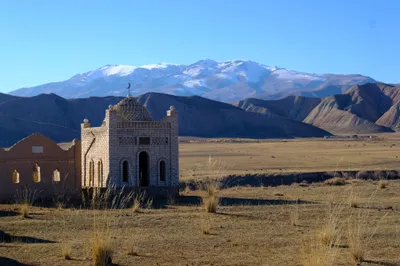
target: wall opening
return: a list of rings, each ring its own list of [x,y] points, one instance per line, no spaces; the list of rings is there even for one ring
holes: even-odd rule
[[[129,176],[129,166],[128,161],[123,161],[122,166],[122,182],[128,182]]]
[[[165,181],[166,179],[166,165],[165,161],[160,161],[159,166],[159,177],[160,181]]]
[[[19,172],[16,170],[14,170],[12,176],[12,180],[14,184],[15,182],[15,184],[20,182],[19,176]]]
[[[60,173],[57,167],[53,172],[53,182],[60,182],[61,180],[60,175]]]
[[[102,187],[103,181],[103,164],[101,159],[99,162],[98,160],[98,187]]]
[[[139,137],[139,145],[150,145],[150,137]]]
[[[139,155],[139,174],[140,186],[147,187],[149,184],[149,157],[147,153],[147,152],[142,151]]]
[[[36,182],[36,183],[41,181],[41,177],[40,166],[38,163],[35,163],[35,166],[33,168],[33,181]]]
[[[93,186],[92,187],[94,186],[94,162],[95,161],[91,160],[89,166],[89,186]]]

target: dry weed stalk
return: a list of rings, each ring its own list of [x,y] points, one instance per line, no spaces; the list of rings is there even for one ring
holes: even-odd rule
[[[111,240],[111,233],[108,219],[98,219],[94,214],[93,225],[93,229],[92,236],[90,240],[90,248],[94,266],[107,266],[111,265],[113,252]]]
[[[66,260],[71,260],[71,251],[72,249],[70,245],[68,244],[64,244],[62,247],[62,257]]]
[[[319,230],[318,229],[317,236],[318,240],[319,238],[320,243],[326,246],[330,247],[334,247],[339,244],[340,239],[343,228],[341,217],[345,205],[341,203],[335,205],[332,200],[328,206],[326,220],[322,222],[325,226]]]
[[[292,226],[298,226],[299,224],[299,207],[296,203],[294,207],[289,207],[289,214],[290,222]]]
[[[332,248],[321,243],[318,238],[314,236],[306,240],[303,240],[300,250],[300,259],[301,265],[306,266],[330,266],[334,265],[334,262],[337,256],[338,250],[337,248]]]
[[[206,235],[209,235],[210,233],[211,226],[210,226],[209,222],[207,222],[204,220],[202,220],[200,225],[201,229],[201,232]]]
[[[348,242],[352,259],[357,263],[364,261],[368,253],[368,249],[367,248],[369,243],[373,238],[377,230],[380,223],[389,213],[384,214],[375,226],[371,226],[369,217],[370,207],[365,210],[359,209],[356,214],[353,213],[350,217],[348,223]],[[372,193],[367,202],[367,206],[370,206],[371,202],[375,197],[377,190]]]

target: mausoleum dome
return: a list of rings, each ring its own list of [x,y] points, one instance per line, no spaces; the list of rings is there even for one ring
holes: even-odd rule
[[[117,114],[129,121],[152,121],[152,119],[151,115],[145,107],[134,99],[134,98],[129,95],[129,96],[120,101],[114,108],[116,110]]]

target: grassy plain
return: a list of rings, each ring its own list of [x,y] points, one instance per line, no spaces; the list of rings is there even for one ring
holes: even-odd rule
[[[159,208],[110,210],[70,209],[35,207],[29,207],[27,219],[21,216],[19,205],[0,205],[0,265],[93,265],[91,246],[94,234],[102,235],[113,251],[112,259],[115,265],[317,265],[357,265],[353,258],[354,248],[363,253],[361,265],[400,265],[400,180],[378,181],[350,180],[344,185],[337,186],[320,183],[270,187],[234,187],[219,191],[220,203],[216,213],[206,213],[201,203],[201,193],[197,191],[182,190],[179,198],[169,200]],[[294,140],[239,143],[185,143],[180,146],[182,179],[207,177],[211,172],[205,167],[210,155],[227,163],[223,173],[238,174],[256,172],[312,172],[316,171],[398,169],[399,161],[396,157],[400,143],[395,134],[389,137],[385,135],[382,141],[369,141]],[[320,239],[324,231],[324,240]]]
[[[321,172],[353,170],[363,171],[376,170],[395,170],[400,168],[400,134],[379,134],[380,140],[336,140],[314,139],[276,140],[262,140],[258,141],[250,140],[239,142],[224,142],[220,140],[211,140],[195,143],[180,143],[180,163],[182,180],[205,176],[209,173],[196,165],[207,161],[210,155],[215,159],[220,159],[228,164],[227,174],[267,173],[308,172]]]

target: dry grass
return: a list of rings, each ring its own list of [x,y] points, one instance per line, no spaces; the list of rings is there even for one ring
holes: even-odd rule
[[[182,179],[197,179],[209,176],[204,169],[196,169],[199,162],[206,161],[210,155],[214,158],[231,163],[231,165],[226,172],[228,174],[266,173],[319,172],[330,172],[355,170],[394,169],[398,169],[398,150],[387,148],[392,144],[400,145],[400,133],[385,135],[384,140],[362,141],[340,140],[306,139],[286,140],[268,140],[254,141],[246,143],[217,143],[213,142],[199,143],[186,143],[180,144],[180,169],[183,174]]]
[[[61,253],[62,251],[62,256],[65,260],[69,260],[73,259],[71,257],[71,251],[72,249],[70,245],[68,244],[64,244],[62,247]]]
[[[100,233],[99,234],[95,234],[92,240],[91,246],[92,252],[93,265],[98,266],[109,266],[112,262],[112,258],[113,250],[109,239],[108,239]]]
[[[376,182],[362,182],[355,186],[348,184],[341,186],[321,186],[313,183],[306,187],[294,185],[262,189],[251,187],[236,187],[219,190],[216,194],[225,200],[218,205],[218,214],[212,215],[205,213],[203,207],[198,205],[202,191],[190,191],[177,200],[180,208],[144,209],[140,215],[134,214],[131,209],[63,209],[31,207],[30,219],[21,220],[19,216],[12,215],[12,211],[17,212],[19,205],[0,205],[0,230],[14,237],[25,236],[34,239],[27,243],[20,238],[19,242],[1,243],[0,257],[9,258],[28,265],[60,265],[83,266],[95,262],[94,258],[108,257],[110,253],[113,263],[120,265],[180,265],[184,262],[189,265],[331,265],[355,265],[351,253],[357,254],[360,249],[364,251],[363,259],[375,265],[397,265],[400,252],[398,241],[400,234],[398,222],[400,218],[400,180],[392,180],[388,189],[383,192],[378,189]],[[297,204],[299,209],[301,226],[291,226],[287,207],[295,209]],[[350,191],[359,198],[363,208],[351,209],[347,203]],[[72,260],[66,261],[61,256],[61,248],[73,242]],[[329,224],[337,224],[326,239],[325,245],[318,234]],[[390,205],[394,210],[385,209]],[[40,243],[34,241],[54,241]],[[275,193],[285,195],[277,197]],[[334,214],[330,219],[329,212]],[[203,230],[201,224],[203,220],[204,224]]]
[[[304,240],[301,246],[300,251],[300,258],[299,258],[301,265],[306,266],[330,266],[334,265],[334,262],[338,253],[336,249],[328,247],[322,244],[318,239],[312,237],[307,240]]]
[[[209,221],[207,221],[203,219],[204,220],[201,220],[200,226],[202,234],[207,235],[209,235],[211,232],[211,227]]]
[[[388,181],[384,180],[380,180],[378,183],[378,187],[381,189],[383,189],[387,188],[388,184]]]
[[[22,204],[21,203],[19,210],[20,214],[22,218],[29,218],[29,211],[30,205],[26,203]]]
[[[298,226],[299,224],[299,208],[298,204],[295,204],[294,207],[288,207],[289,209],[289,216],[290,222],[292,226]]]

